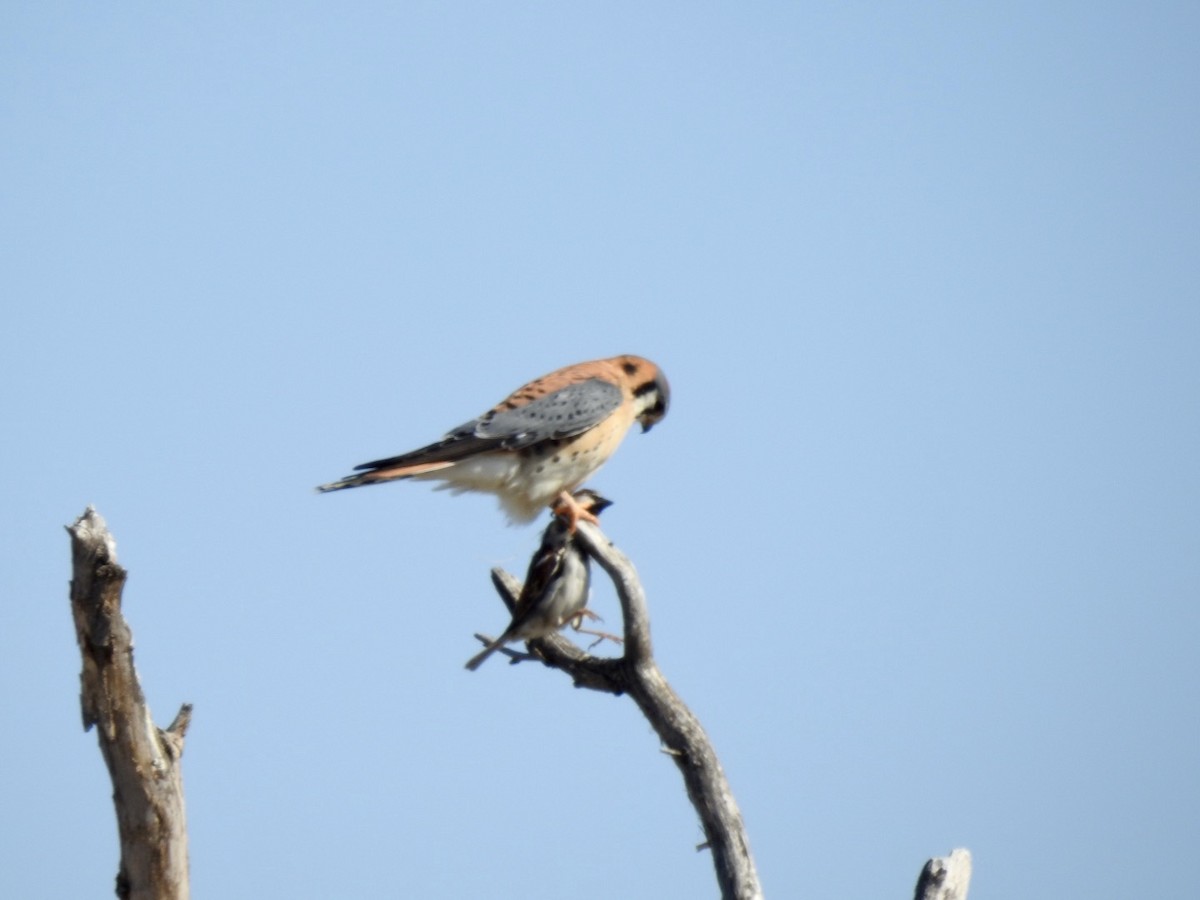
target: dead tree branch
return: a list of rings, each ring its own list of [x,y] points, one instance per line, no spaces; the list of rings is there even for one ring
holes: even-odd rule
[[[622,657],[602,658],[591,656],[558,634],[529,644],[547,665],[570,674],[576,686],[617,694],[629,694],[660,737],[665,751],[681,771],[689,798],[699,816],[706,840],[702,847],[711,850],[722,899],[751,900],[762,895],[743,820],[712,744],[695,716],[672,689],[654,661],[647,601],[633,564],[593,524],[579,522],[577,535],[587,551],[613,580],[622,609],[624,624],[624,651]],[[493,570],[493,582],[510,611],[520,591],[519,582],[501,570]]]
[[[180,760],[192,706],[185,704],[166,731],[155,727],[134,669],[132,634],[120,610],[126,572],[117,562],[115,542],[103,519],[90,507],[67,529],[71,536],[73,564],[71,603],[77,639],[82,656],[81,689],[82,718],[85,731],[96,725],[100,748],[112,780],[121,851],[115,894],[123,900],[183,900],[189,897],[187,836]]]

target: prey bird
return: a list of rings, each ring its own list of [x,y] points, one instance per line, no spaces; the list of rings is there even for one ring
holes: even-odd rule
[[[591,615],[586,608],[590,586],[590,568],[588,556],[566,521],[556,515],[543,533],[541,545],[532,559],[521,593],[515,605],[511,622],[502,634],[466,663],[466,668],[473,671],[504,645],[521,640],[527,641],[548,636],[571,622],[578,629],[582,616]],[[577,493],[573,499],[594,518],[612,503],[594,491],[586,489]]]

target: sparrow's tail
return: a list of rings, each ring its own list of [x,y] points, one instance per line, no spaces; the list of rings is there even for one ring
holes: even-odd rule
[[[465,668],[471,671],[475,671],[495,652],[507,643],[504,639],[499,639],[491,643],[479,653],[473,657],[465,664]]]

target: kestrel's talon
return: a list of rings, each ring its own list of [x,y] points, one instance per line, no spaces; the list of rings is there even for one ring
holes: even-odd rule
[[[317,488],[323,492],[409,478],[442,482],[441,487],[455,492],[478,491],[496,494],[512,522],[533,521],[542,509],[587,480],[611,456],[635,422],[646,432],[666,415],[669,403],[669,384],[655,363],[638,356],[626,355],[568,366],[525,385],[489,411],[449,432],[442,440],[404,454],[359,465],[354,474]],[[568,513],[572,533],[579,519],[596,521],[584,513]]]

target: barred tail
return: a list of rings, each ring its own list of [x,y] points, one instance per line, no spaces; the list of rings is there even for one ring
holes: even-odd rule
[[[359,486],[370,483],[364,475],[349,476],[337,481],[316,486],[316,490],[322,493],[345,489]]]
[[[408,478],[443,469],[452,466],[452,462],[438,461],[398,466],[394,465],[386,465],[356,474],[347,476],[335,482],[317,486],[316,490],[323,493],[377,483]]]

